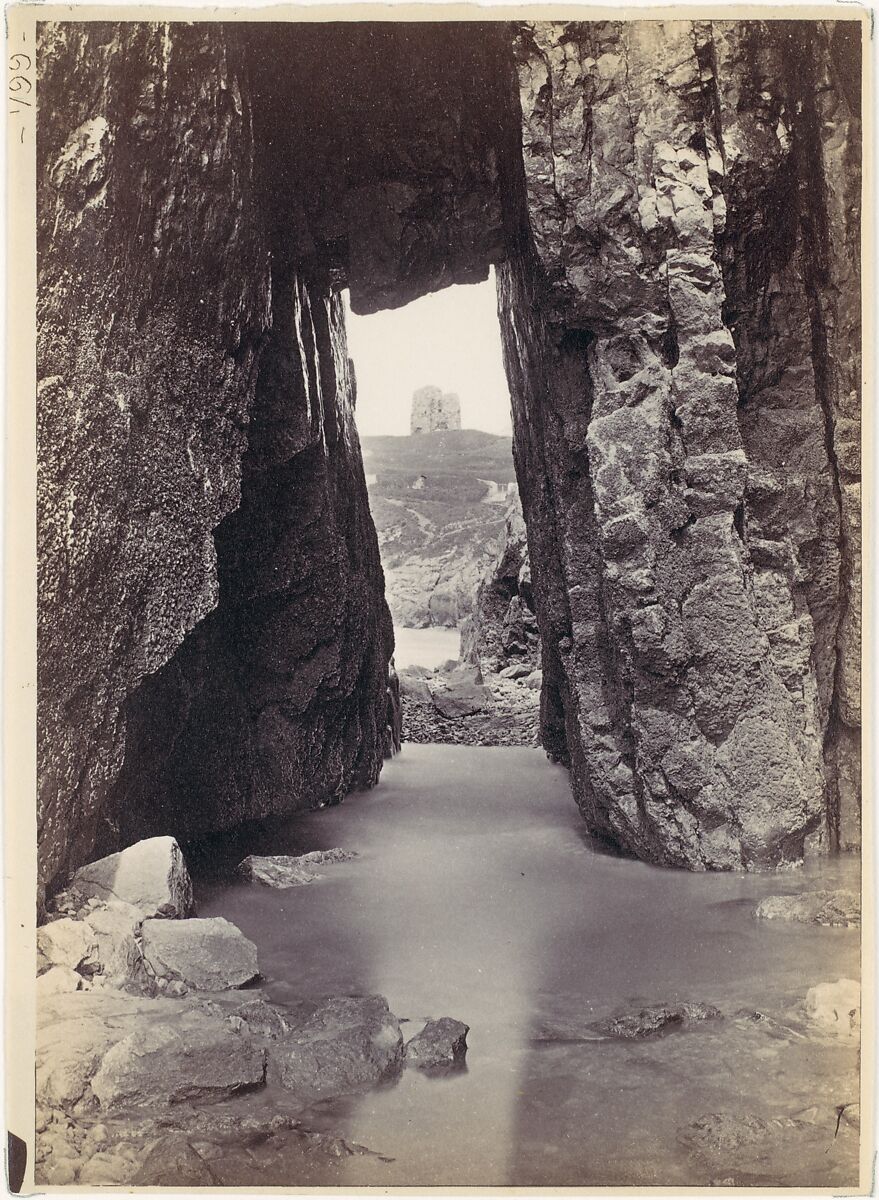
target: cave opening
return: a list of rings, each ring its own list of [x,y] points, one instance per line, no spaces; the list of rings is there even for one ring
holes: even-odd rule
[[[384,574],[385,593],[394,623],[396,668],[435,668],[460,658],[462,626],[473,613],[479,586],[498,553],[506,515],[517,494],[512,453],[511,402],[503,365],[494,270],[484,282],[446,287],[399,307],[364,316],[351,312],[349,295],[345,295],[347,341],[354,382],[354,413],[360,439],[371,512],[376,527]]]
[[[360,425],[366,420],[366,354],[346,346],[346,288],[351,328],[448,297],[494,272],[514,426],[515,466],[536,558],[533,590],[523,523],[509,561],[500,563],[496,595],[506,655],[534,649],[539,608],[543,657],[511,666],[545,680],[544,734],[571,772],[587,820],[645,859],[727,868],[741,864],[738,820],[717,822],[726,811],[748,815],[745,858],[759,862],[779,820],[804,836],[823,815],[823,769],[816,736],[843,711],[855,730],[854,704],[829,703],[854,675],[852,620],[838,615],[840,505],[854,505],[855,450],[843,466],[812,442],[820,407],[804,400],[794,421],[785,394],[772,404],[783,439],[768,434],[764,408],[738,412],[739,380],[755,373],[765,314],[748,289],[750,174],[724,171],[712,90],[701,85],[714,34],[682,23],[527,27],[459,22],[175,27],[169,41],[147,24],[124,33],[139,79],[112,76],[99,119],[73,112],[53,68],[91,35],[52,45],[43,88],[56,104],[41,125],[39,172],[60,218],[41,217],[41,259],[47,271],[60,254],[78,267],[95,346],[49,306],[40,351],[43,493],[40,755],[41,872],[51,882],[92,852],[168,827],[183,838],[334,800],[377,781],[387,747],[387,666],[393,639],[363,475],[382,476],[360,461],[354,399],[360,372]],[[803,613],[790,579],[748,593],[743,557],[767,572],[787,570],[786,461],[821,480],[822,553]],[[132,288],[104,286],[144,233],[118,181],[128,174],[148,199],[154,248]],[[83,412],[82,395],[92,398],[109,452],[98,490],[85,451],[52,458]],[[791,685],[782,642],[767,655],[764,636],[794,623],[806,641],[809,618],[829,651],[801,656],[807,691]],[[760,211],[777,226],[773,186],[803,166],[784,137],[761,158]],[[661,119],[652,109],[656,52],[685,61],[686,80]],[[156,46],[168,71],[169,106],[129,130],[132,97],[152,95]],[[735,596],[738,658],[727,655],[727,601],[703,584],[708,551]],[[63,530],[88,528],[95,572],[71,567]],[[752,766],[750,727],[783,730],[783,746],[765,745],[766,771]],[[764,53],[784,91],[789,42],[765,35]],[[461,617],[448,595],[411,624],[439,628]],[[786,296],[798,296],[803,245],[785,242]],[[624,94],[643,116],[634,161],[618,103]],[[432,476],[417,465],[399,489],[426,504]],[[607,658],[626,704],[608,704],[598,664]],[[792,345],[788,375],[811,366],[809,338]],[[650,753],[617,770],[635,728]],[[700,769],[663,751],[667,738],[693,747]],[[499,496],[505,481],[488,465],[475,482]],[[843,228],[850,205],[816,215]],[[211,86],[198,93],[191,66],[204,64]],[[816,127],[801,121],[798,135],[818,151]],[[193,185],[169,192],[169,164]],[[857,791],[835,767],[848,791],[856,840]],[[91,173],[114,185],[98,204]],[[677,810],[686,810],[693,828],[677,839]],[[92,167],[73,154],[85,142],[96,147]],[[810,493],[794,479],[789,490],[808,506]],[[856,113],[836,116],[856,139]],[[106,505],[98,517],[70,495]],[[558,64],[581,63],[570,79]]]

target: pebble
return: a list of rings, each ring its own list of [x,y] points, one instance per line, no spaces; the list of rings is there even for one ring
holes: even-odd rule
[[[497,702],[494,713],[447,719],[442,718],[433,706],[405,697],[402,707],[402,740],[416,743],[435,743],[478,746],[538,746],[538,726],[539,714],[537,705],[528,705],[532,711],[523,713],[519,707],[511,710]]]
[[[109,1141],[109,1131],[106,1125],[102,1124],[97,1124],[90,1129],[86,1136],[86,1143],[91,1146],[95,1146],[105,1144]]]

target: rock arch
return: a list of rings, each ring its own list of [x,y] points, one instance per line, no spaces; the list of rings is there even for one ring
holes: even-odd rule
[[[93,852],[153,831],[189,837],[275,812],[329,801],[377,778],[387,737],[387,661],[393,644],[354,424],[355,383],[348,363],[339,290],[347,285],[356,312],[395,306],[449,283],[481,279],[496,264],[519,476],[544,650],[547,746],[570,763],[575,796],[592,830],[645,859],[696,868],[778,865],[813,847],[857,843],[858,608],[859,200],[859,22],[649,22],[208,24],[43,22],[40,30],[39,225],[39,751],[41,875],[47,884]]]

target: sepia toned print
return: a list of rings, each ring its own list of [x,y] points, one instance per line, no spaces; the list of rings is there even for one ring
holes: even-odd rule
[[[29,1170],[36,1187],[712,1187],[858,1190],[861,1178],[861,502],[861,20],[766,12],[743,19],[528,19],[163,20],[130,9],[123,20],[36,20],[37,820],[36,1130]],[[461,332],[440,357],[397,396],[406,347],[377,315],[492,286],[498,319],[468,307],[481,349],[498,344],[509,395],[489,397]],[[426,306],[406,337],[440,345],[453,320]]]

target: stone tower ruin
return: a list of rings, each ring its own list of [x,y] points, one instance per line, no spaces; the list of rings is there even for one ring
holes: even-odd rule
[[[460,402],[458,395],[453,393],[442,393],[440,389],[432,385],[428,385],[413,392],[410,430],[412,435],[439,431],[456,430],[461,429]]]

